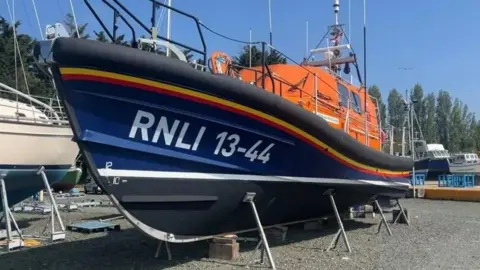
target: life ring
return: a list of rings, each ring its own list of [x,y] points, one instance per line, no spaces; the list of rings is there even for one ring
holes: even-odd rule
[[[235,77],[233,70],[231,69],[232,61],[228,54],[227,54],[223,52],[215,51],[217,52],[213,52],[210,58],[211,63],[211,67],[212,73],[217,74],[225,75],[233,77]]]

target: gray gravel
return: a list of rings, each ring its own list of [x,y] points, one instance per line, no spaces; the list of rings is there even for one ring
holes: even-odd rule
[[[272,238],[269,242],[272,247],[272,253],[278,269],[472,269],[477,269],[480,262],[480,208],[478,203],[419,200],[410,199],[403,201],[403,205],[409,209],[412,226],[402,224],[391,226],[393,235],[389,237],[384,227],[379,235],[375,234],[378,220],[366,219],[344,222],[352,249],[352,253],[346,253],[342,240],[334,251],[327,252],[323,250],[328,247],[336,228],[320,231],[304,231],[299,228],[290,228],[286,242]],[[166,252],[162,250],[163,258],[153,258],[156,246],[155,242],[136,231],[124,220],[116,220],[122,227],[122,231],[118,232],[86,234],[67,232],[67,241],[43,247],[25,249],[0,256],[0,269],[66,269],[70,270],[101,269],[244,269],[247,262],[252,259],[252,244],[241,243],[240,259],[233,261],[208,260],[208,243],[204,242],[182,245],[171,244],[173,261],[165,260]],[[61,213],[65,224],[87,219],[97,219],[113,215],[116,211],[112,208],[98,207],[85,209],[81,212]],[[17,221],[23,223],[27,222],[27,234],[39,234],[44,229],[46,218],[36,214],[15,214]],[[251,265],[252,269],[266,269],[266,265]]]

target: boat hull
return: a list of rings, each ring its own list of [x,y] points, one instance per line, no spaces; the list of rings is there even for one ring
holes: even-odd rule
[[[59,95],[65,103],[75,136],[92,176],[127,218],[142,231],[156,238],[172,242],[195,241],[207,236],[255,229],[255,222],[248,204],[242,202],[246,193],[253,192],[263,226],[268,226],[321,217],[333,212],[325,191],[333,189],[340,212],[357,204],[361,204],[376,196],[404,197],[409,186],[408,171],[413,165],[411,160],[389,156],[362,145],[342,131],[334,130],[322,119],[270,93],[266,93],[257,88],[232,79],[209,75],[195,70],[174,60],[159,57],[158,66],[166,69],[153,72],[163,77],[153,80],[95,69],[75,68],[72,62],[67,69],[57,66],[53,69]],[[79,40],[57,39],[54,50],[55,61],[81,60],[98,50],[97,45],[87,49],[92,43],[70,46],[65,43],[84,43]],[[183,75],[184,82],[194,81],[198,88],[180,87],[171,81],[174,77],[168,75],[173,69]],[[117,60],[119,55],[110,51],[124,48],[108,46],[102,57]],[[139,53],[143,60],[124,60],[128,63],[151,61],[151,55]],[[148,69],[130,66],[132,72],[145,75]],[[139,50],[126,50],[132,54],[138,57]],[[96,61],[104,67],[112,67]],[[165,78],[170,83],[161,83]]]
[[[426,179],[431,180],[437,180],[439,175],[448,174],[449,174],[450,170],[449,169],[449,164],[447,159],[424,159],[415,162],[415,167],[416,171],[426,173]]]
[[[25,123],[14,121],[0,121],[0,154],[0,173],[3,177],[6,185],[9,206],[14,205],[33,195],[45,187],[41,176],[37,174],[38,170],[43,166],[47,177],[51,184],[58,182],[69,170],[74,162],[75,158],[78,153],[78,146],[72,140],[73,135],[69,126],[59,126]],[[0,204],[0,209],[4,208]]]
[[[459,164],[451,163],[449,166],[450,173],[453,174],[471,174],[480,175],[480,165],[479,163],[471,164]]]
[[[83,171],[79,168],[76,168],[69,170],[60,180],[51,186],[51,188],[55,191],[60,192],[58,191],[64,192],[68,192],[74,188],[79,182],[82,172]]]

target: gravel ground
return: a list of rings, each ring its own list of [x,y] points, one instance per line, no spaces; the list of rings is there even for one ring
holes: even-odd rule
[[[401,224],[390,226],[394,235],[389,237],[384,227],[379,235],[375,234],[378,220],[366,219],[344,222],[352,249],[352,253],[347,253],[341,240],[335,250],[327,252],[323,250],[328,247],[336,228],[320,231],[305,231],[299,228],[290,228],[285,242],[272,238],[269,242],[272,248],[272,254],[278,269],[473,269],[478,269],[480,244],[480,208],[478,203],[409,199],[403,201],[403,205],[409,209],[412,226]],[[0,255],[0,269],[66,269],[70,270],[101,269],[245,269],[246,263],[252,259],[252,244],[241,243],[240,259],[233,261],[208,260],[208,243],[204,242],[182,245],[170,244],[172,252],[173,261],[165,260],[165,249],[161,254],[162,258],[154,259],[156,242],[144,236],[135,230],[124,220],[118,220],[114,223],[121,224],[122,230],[118,232],[86,234],[67,232],[67,241],[47,246],[26,249]],[[62,213],[63,222],[67,225],[80,220],[104,218],[117,214],[112,207],[83,208],[80,212]],[[30,234],[41,234],[48,218],[37,214],[15,214],[17,221],[27,227],[26,232]],[[249,268],[260,269],[267,269],[268,263],[264,266],[253,265]],[[90,196],[99,199],[102,195]]]

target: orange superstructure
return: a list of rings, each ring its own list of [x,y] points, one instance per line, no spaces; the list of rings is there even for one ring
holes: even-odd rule
[[[377,105],[371,98],[367,98],[367,112],[365,112],[365,90],[349,83],[333,72],[325,68],[305,65],[285,64],[275,64],[266,66],[259,66],[248,68],[230,65],[227,69],[225,65],[220,66],[224,69],[220,73],[216,67],[212,72],[226,74],[236,77],[246,83],[252,84],[282,97],[325,119],[332,127],[343,130],[360,142],[379,150],[381,146],[381,133],[377,117]],[[232,60],[224,53],[214,52],[211,58],[212,67],[220,60],[227,58],[227,63]],[[367,127],[368,141],[365,137],[366,121]]]

